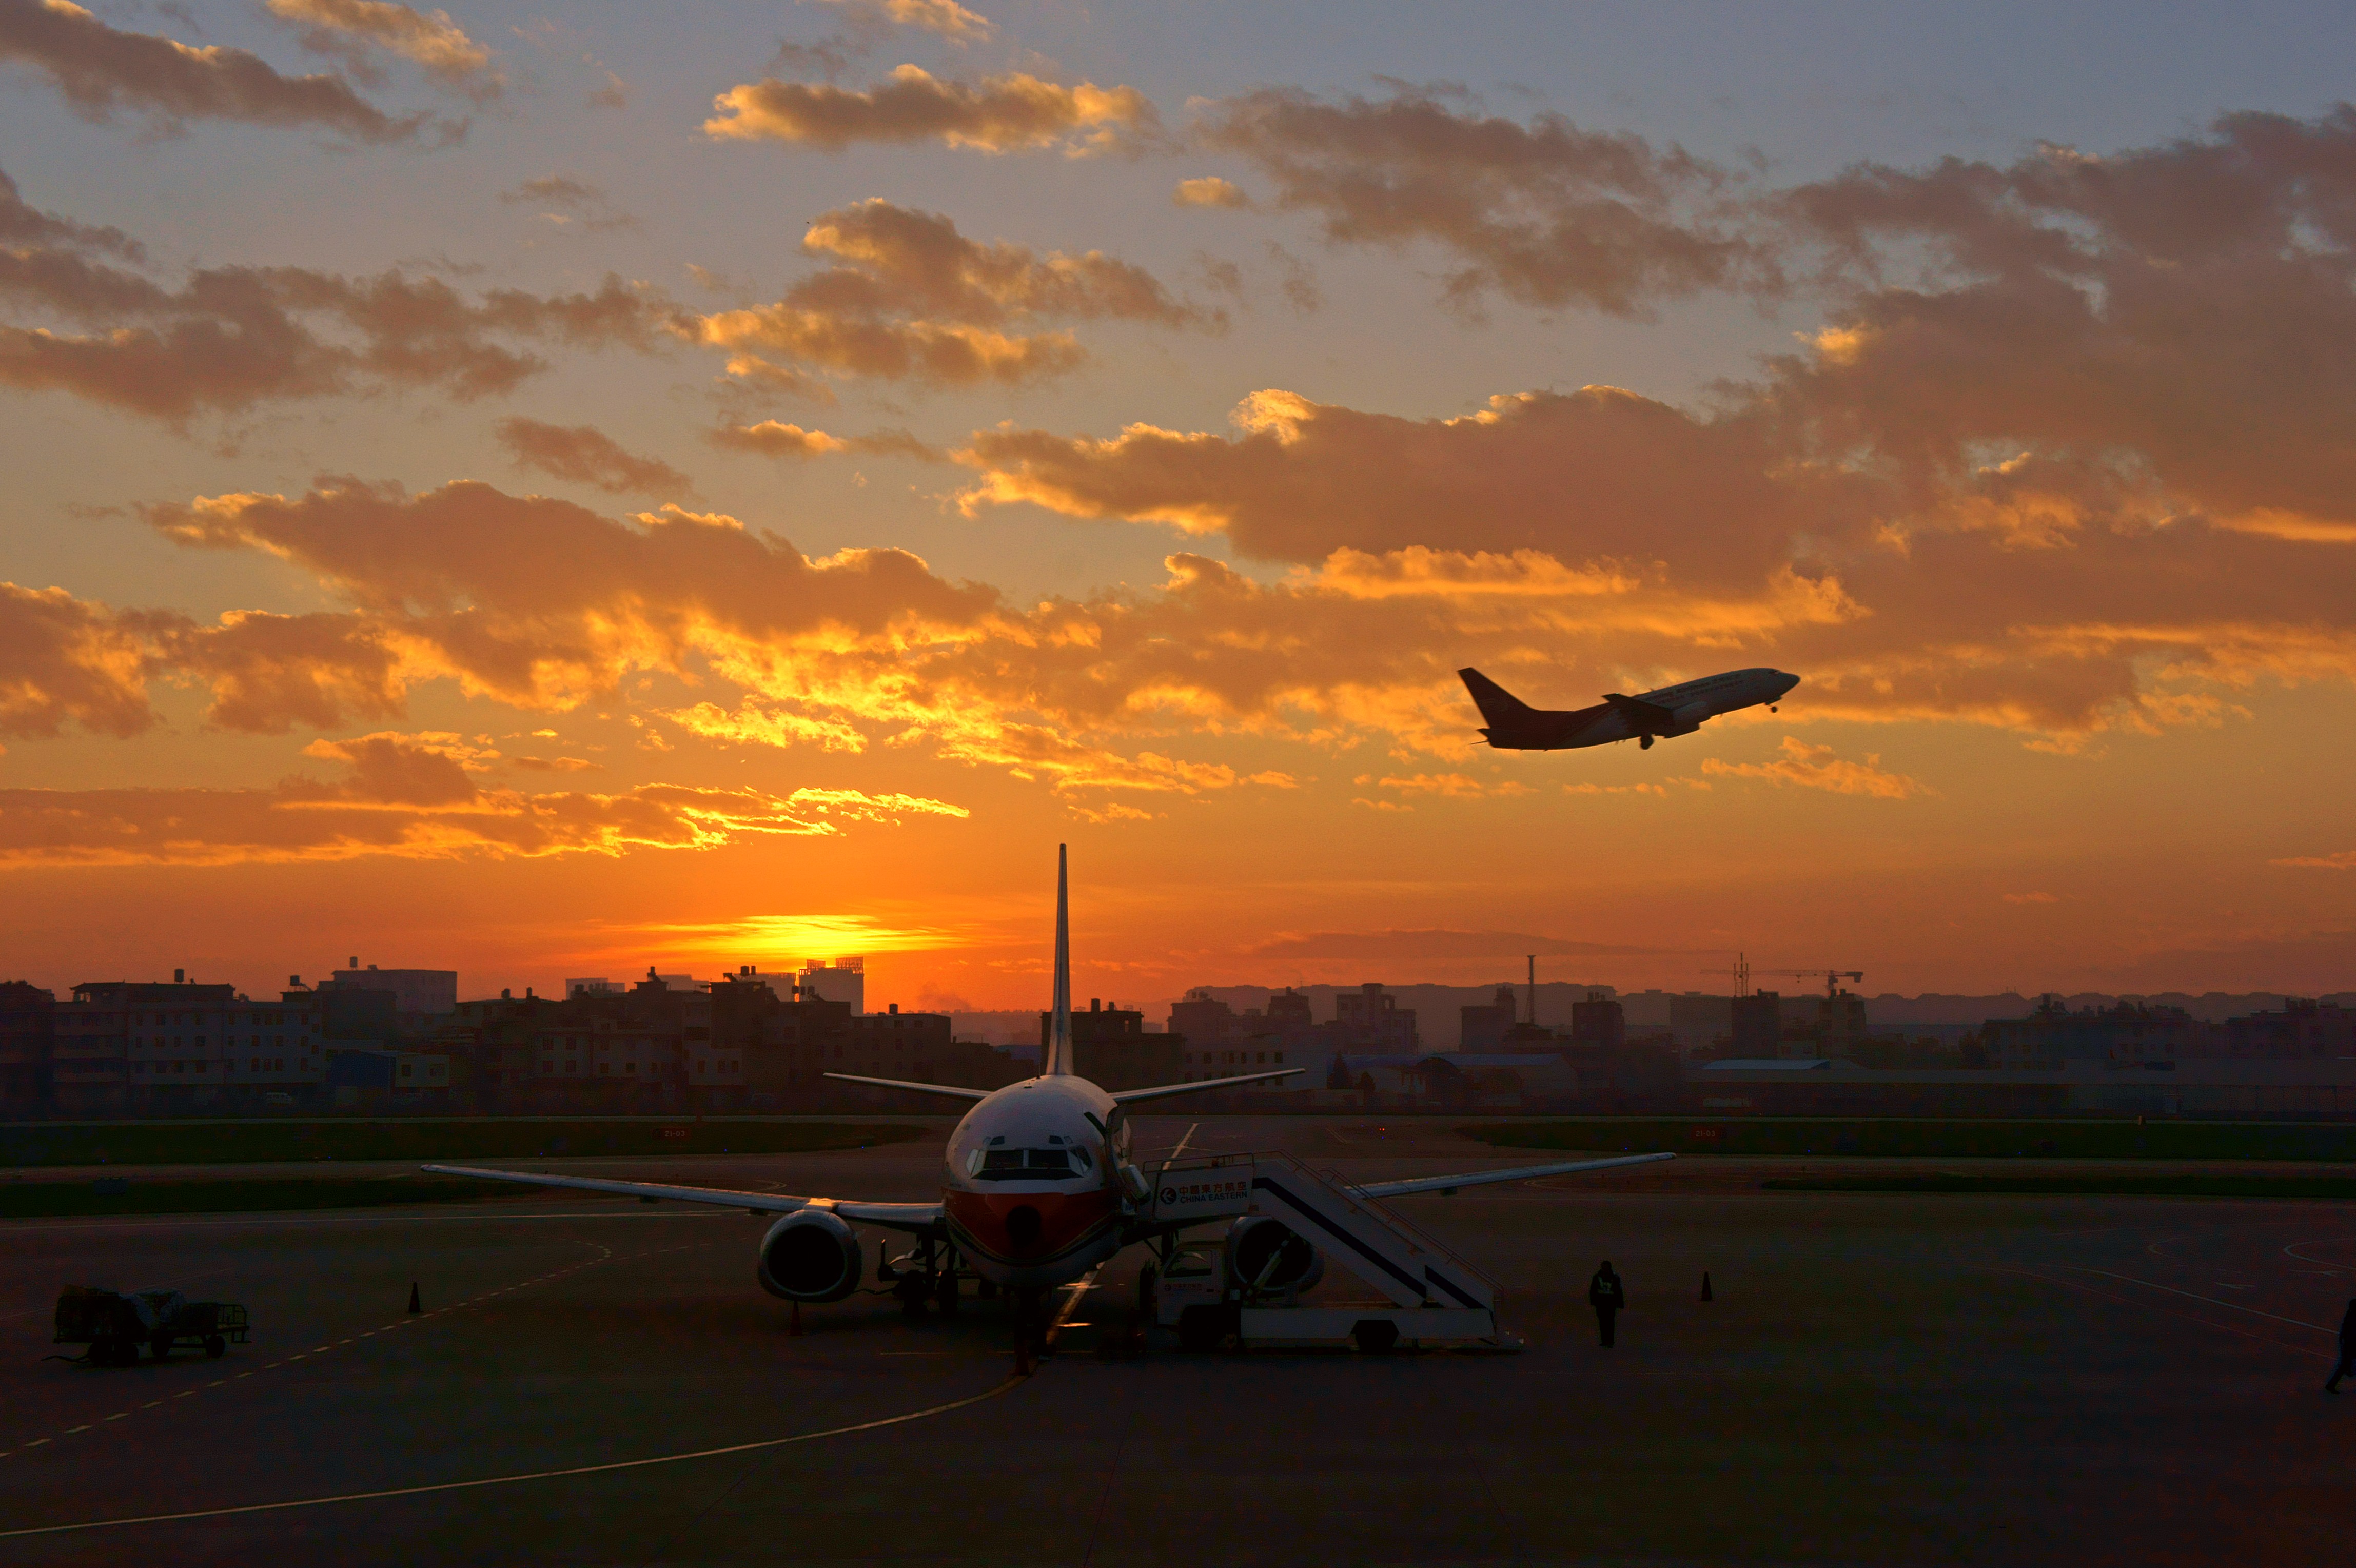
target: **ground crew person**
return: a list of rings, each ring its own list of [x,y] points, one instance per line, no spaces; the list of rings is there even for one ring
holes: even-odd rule
[[[2335,1394],[2339,1391],[2338,1385],[2344,1377],[2356,1376],[2356,1299],[2351,1299],[2338,1331],[2338,1358],[2333,1371],[2324,1386],[2324,1391]]]
[[[1602,1262],[1590,1283],[1589,1300],[1597,1316],[1601,1347],[1610,1348],[1614,1343],[1616,1316],[1626,1305],[1624,1284],[1607,1259]]]

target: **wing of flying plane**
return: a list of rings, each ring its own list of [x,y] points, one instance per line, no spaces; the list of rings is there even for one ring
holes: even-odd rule
[[[1676,1155],[1663,1152],[1436,1176],[1356,1185],[1352,1190],[1367,1197],[1385,1198],[1430,1192],[1452,1193],[1462,1187],[1525,1180],[1672,1160]]]
[[[943,1206],[938,1202],[895,1203],[847,1201],[782,1195],[441,1165],[426,1165],[423,1171],[550,1187],[574,1189],[648,1199],[669,1199],[744,1209],[752,1213],[785,1214],[813,1208],[830,1210],[847,1221],[910,1231],[925,1230],[940,1221]]]
[[[1629,721],[1633,727],[1665,727],[1675,725],[1676,715],[1668,708],[1622,694],[1606,693],[1604,701]]]

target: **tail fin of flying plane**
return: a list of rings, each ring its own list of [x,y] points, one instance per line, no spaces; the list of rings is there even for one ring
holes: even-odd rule
[[[1473,668],[1468,667],[1457,671],[1486,723],[1492,728],[1511,728],[1537,715],[1536,711]]]
[[[1069,1076],[1073,1075],[1068,917],[1067,846],[1059,844],[1057,897],[1051,1029],[1047,1050],[1041,1070],[1041,1076]]]

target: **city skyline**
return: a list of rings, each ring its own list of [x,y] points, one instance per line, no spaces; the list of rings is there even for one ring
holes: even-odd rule
[[[1864,970],[1888,993],[2336,993],[2356,984],[2356,839],[2344,805],[2356,701],[2356,521],[2338,424],[2356,366],[2356,119],[2340,70],[2356,20],[2333,7],[2191,8],[2157,27],[2126,5],[1727,13],[1699,39],[1676,13],[1602,5],[1464,14],[1377,6],[1350,39],[1242,8],[712,4],[689,38],[627,6],[78,5],[0,0],[0,449],[16,481],[0,529],[0,855],[7,973],[51,988],[187,972],[253,988],[348,958],[459,969],[467,993],[863,955],[876,1004],[992,1011],[1044,998],[1048,845],[1071,841],[1080,993],[1162,1002],[1195,984],[1487,983],[1533,953],[1627,991],[1705,989],[1731,958]],[[1652,746],[1492,754],[1454,671],[1475,664],[1537,707],[1570,708],[1746,665],[1799,675],[1792,695]]]

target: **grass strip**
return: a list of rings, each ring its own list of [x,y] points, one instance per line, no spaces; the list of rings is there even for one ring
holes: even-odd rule
[[[479,1201],[573,1195],[459,1178],[419,1177],[340,1177],[129,1182],[121,1186],[64,1181],[0,1184],[0,1219],[283,1211]]]
[[[399,1119],[259,1120],[220,1123],[15,1123],[0,1127],[0,1164],[25,1169],[46,1166],[294,1163],[336,1160],[431,1162],[551,1157],[792,1154],[895,1143],[924,1136],[927,1129],[908,1124],[855,1122],[696,1121],[685,1118],[412,1121]]]
[[[1937,1173],[1921,1176],[1773,1177],[1760,1183],[1764,1189],[1780,1191],[1904,1194],[2057,1195],[2138,1196],[2346,1201],[2356,1198],[2356,1178],[2328,1176],[2276,1176],[2192,1174],[2144,1176],[2100,1174],[2006,1176],[1955,1173]]]
[[[2030,1158],[2294,1161],[2356,1161],[2356,1122],[2157,1122],[2146,1125],[2124,1119],[2070,1121],[1746,1117],[1598,1118],[1467,1123],[1456,1129],[1464,1136],[1502,1147],[1617,1154],[1673,1151],[1682,1155],[1894,1157],[1898,1158]]]

